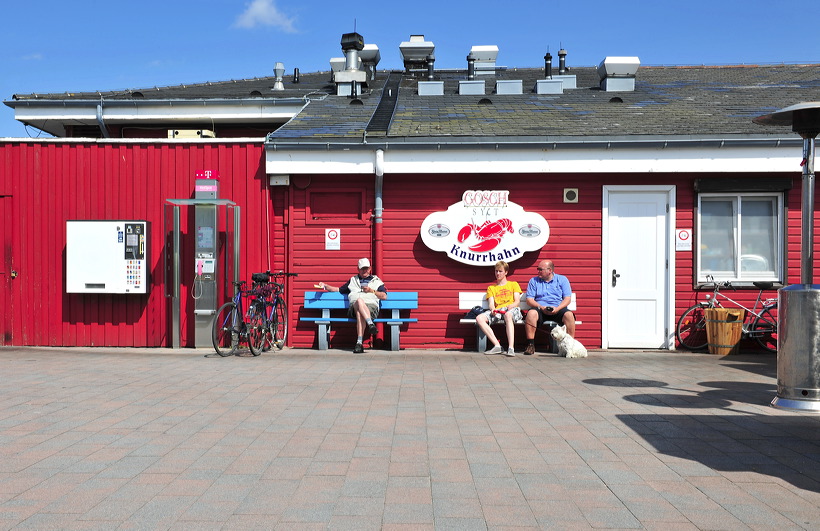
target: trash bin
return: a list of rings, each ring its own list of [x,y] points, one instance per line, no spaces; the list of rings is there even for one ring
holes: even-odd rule
[[[745,316],[745,310],[741,309],[713,308],[706,308],[705,313],[708,346],[710,354],[724,355],[735,354],[739,353],[739,345],[742,334],[742,327]]]

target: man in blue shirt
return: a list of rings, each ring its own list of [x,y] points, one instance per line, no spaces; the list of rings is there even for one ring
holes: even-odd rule
[[[533,308],[527,312],[525,332],[527,339],[527,346],[524,352],[525,356],[535,354],[534,340],[536,329],[542,326],[544,322],[548,320],[566,325],[567,333],[574,338],[575,331],[575,318],[573,313],[567,309],[571,301],[571,287],[567,278],[554,272],[554,263],[549,260],[543,260],[537,267],[538,274],[529,281],[526,293],[526,301]]]

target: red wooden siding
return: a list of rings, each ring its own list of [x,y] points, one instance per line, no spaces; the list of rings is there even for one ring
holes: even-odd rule
[[[212,169],[221,172],[221,196],[241,205],[243,238],[242,275],[268,268],[268,233],[264,220],[267,209],[273,215],[264,168],[263,147],[245,142],[216,144],[29,142],[0,143],[0,195],[5,196],[0,203],[0,216],[3,220],[4,270],[20,272],[16,279],[0,278],[0,300],[7,311],[5,331],[0,344],[63,346],[169,346],[168,301],[164,293],[163,212],[165,199],[192,197],[195,170]],[[149,244],[151,275],[150,292],[144,295],[90,294],[65,294],[65,221],[73,219],[144,219],[150,222]],[[182,261],[183,346],[193,337],[187,320],[192,266]],[[183,222],[185,232],[192,230]]]
[[[289,281],[290,346],[305,348],[315,345],[316,325],[300,323],[302,295],[320,280],[339,285],[356,272],[356,260],[364,255],[374,260],[374,175],[325,175],[291,176],[291,186],[268,187],[262,144],[229,141],[217,143],[12,141],[0,144],[0,306],[4,309],[0,323],[0,345],[101,346],[170,346],[169,305],[164,286],[164,212],[166,199],[192,197],[195,170],[210,169],[220,172],[220,196],[241,206],[242,279],[266,269],[298,272],[300,276]],[[458,291],[484,291],[493,278],[492,267],[468,267],[424,246],[418,230],[426,215],[449,208],[467,189],[507,189],[510,200],[544,216],[551,226],[550,240],[539,252],[529,252],[511,264],[510,278],[525,286],[540,259],[554,259],[557,271],[568,276],[578,299],[578,337],[591,349],[601,345],[602,185],[664,184],[676,186],[677,228],[694,228],[694,178],[720,178],[724,175],[655,174],[651,175],[385,175],[382,267],[376,272],[392,291],[419,291],[421,307],[411,314],[420,321],[405,328],[402,339],[403,348],[474,349],[473,329],[459,325]],[[146,219],[151,223],[150,244],[151,288],[147,295],[89,295],[65,293],[65,221],[72,219]],[[788,283],[800,282],[800,173],[783,175],[795,181],[787,197]],[[676,316],[693,303],[693,252],[675,252]],[[193,345],[193,328],[190,324],[192,267],[191,237],[183,238],[182,295],[182,346]],[[346,324],[333,331],[331,345],[337,348],[352,348],[355,327]],[[325,231],[328,227],[341,230],[341,250],[325,250]],[[562,191],[567,186],[580,189],[578,204],[563,204]],[[194,231],[188,214],[182,211],[184,235]],[[738,290],[738,299],[749,303],[756,293]],[[345,198],[345,205],[334,204],[333,197]],[[20,272],[16,279],[9,278],[12,270]],[[523,330],[519,330],[519,349],[523,341]]]

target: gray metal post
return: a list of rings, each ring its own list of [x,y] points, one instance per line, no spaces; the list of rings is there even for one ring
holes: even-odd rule
[[[180,223],[180,206],[173,206],[173,234],[172,267],[172,298],[171,305],[172,311],[171,334],[172,348],[178,349],[181,345],[180,316],[181,314],[181,303],[179,294],[179,290],[181,280],[180,273],[180,250],[181,246]]]
[[[801,265],[801,284],[808,286],[813,285],[813,255],[814,225],[813,221],[815,186],[814,159],[815,137],[804,138],[804,157],[802,191],[802,215]]]

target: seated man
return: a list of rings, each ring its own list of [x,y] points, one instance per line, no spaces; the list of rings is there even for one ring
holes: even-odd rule
[[[572,290],[569,281],[565,276],[554,273],[554,265],[552,261],[544,260],[537,267],[538,274],[529,281],[526,293],[526,301],[533,308],[527,312],[525,331],[527,339],[527,344],[524,354],[531,355],[535,353],[534,339],[536,330],[547,320],[566,325],[567,333],[574,338],[575,331],[575,318],[573,313],[567,309],[571,301]]]
[[[370,262],[367,258],[363,258],[358,261],[358,274],[353,276],[348,282],[340,287],[335,287],[322,282],[317,283],[320,288],[332,292],[339,292],[348,296],[349,304],[349,316],[356,319],[357,327],[357,341],[353,353],[364,353],[363,342],[365,328],[374,337],[378,329],[373,321],[378,315],[381,300],[387,299],[387,290],[383,282],[376,276],[371,274],[371,267]]]

